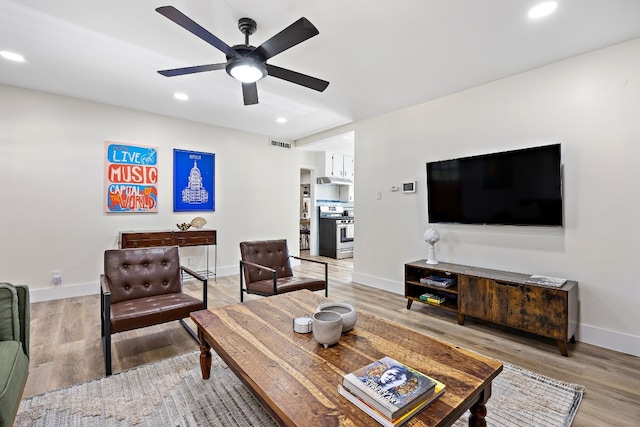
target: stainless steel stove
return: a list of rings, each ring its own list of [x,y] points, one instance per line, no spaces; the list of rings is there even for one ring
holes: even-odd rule
[[[344,208],[340,206],[319,206],[319,255],[337,259],[341,259],[353,257],[354,237],[354,216],[347,216],[346,217]],[[353,215],[353,211],[347,212]]]

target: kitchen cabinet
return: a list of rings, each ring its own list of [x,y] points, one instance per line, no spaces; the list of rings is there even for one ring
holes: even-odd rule
[[[349,179],[353,180],[354,178],[354,157],[350,155],[343,155],[342,169],[343,173],[343,177]]]
[[[339,189],[339,200],[343,202],[353,202],[354,200],[354,186],[352,185],[342,185]]]
[[[354,178],[354,160],[352,155],[343,154],[337,153],[325,152],[324,157],[324,176],[335,178],[343,178],[353,180]]]

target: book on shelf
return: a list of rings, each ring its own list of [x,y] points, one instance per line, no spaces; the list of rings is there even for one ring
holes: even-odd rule
[[[439,305],[445,301],[446,299],[445,297],[429,293],[425,293],[421,295],[420,294],[419,298],[421,301],[429,303]]]
[[[386,427],[398,427],[408,422],[411,418],[419,413],[424,409],[432,404],[438,397],[444,393],[445,387],[443,383],[438,382],[435,388],[434,393],[400,417],[395,420],[392,420],[384,415],[382,413],[372,406],[352,393],[341,385],[338,385],[338,390],[340,394],[380,424]]]
[[[538,275],[531,275],[526,283],[530,284],[546,286],[555,287],[562,287],[566,283],[567,279]]]
[[[433,397],[436,393],[444,391],[444,385],[438,381],[389,357],[384,357],[344,376],[342,380],[342,385],[347,391],[361,400],[391,422],[395,421]]]
[[[426,284],[437,287],[447,288],[457,283],[455,278],[445,278],[432,275],[419,279],[421,283]]]

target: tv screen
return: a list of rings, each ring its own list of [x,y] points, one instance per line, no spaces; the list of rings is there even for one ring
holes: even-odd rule
[[[561,144],[545,146],[427,163],[427,192],[429,223],[493,224],[510,225],[563,226],[563,212],[561,176]]]

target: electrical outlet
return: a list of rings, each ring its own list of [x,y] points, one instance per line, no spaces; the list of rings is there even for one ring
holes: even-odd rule
[[[62,272],[59,270],[54,270],[53,273],[53,283],[57,285],[62,283]]]
[[[190,267],[197,266],[198,264],[198,258],[196,257],[188,257],[188,263]]]

